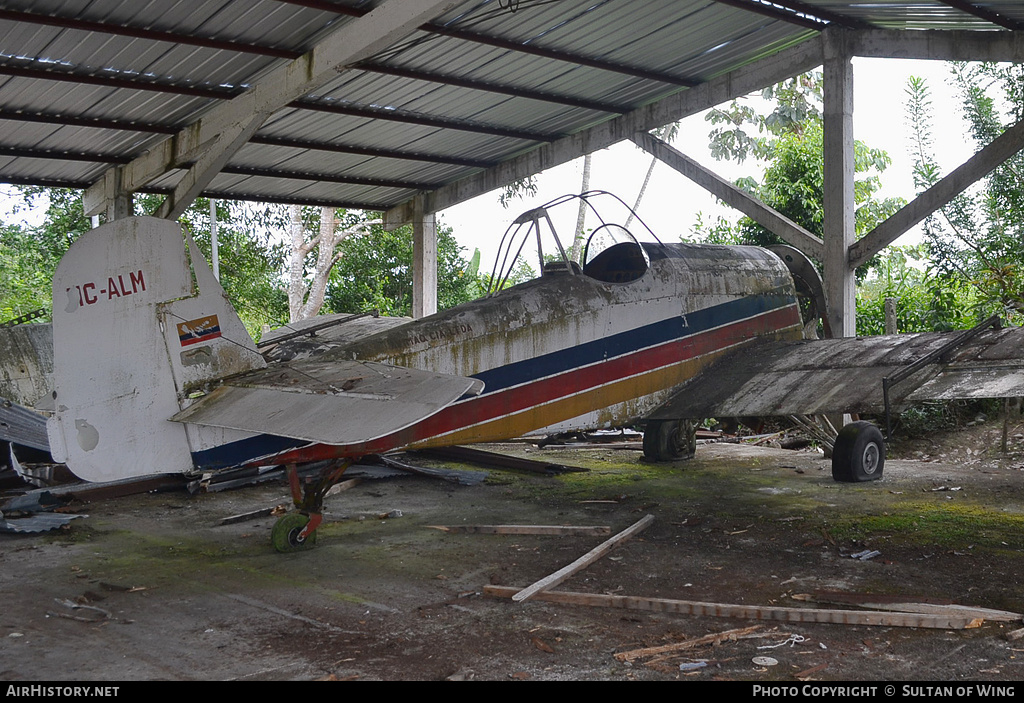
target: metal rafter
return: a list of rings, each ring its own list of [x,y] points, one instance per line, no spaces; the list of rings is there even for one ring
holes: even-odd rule
[[[19,10],[0,9],[0,19],[17,22],[136,38],[178,44],[261,55],[292,60],[299,57],[302,52],[263,45],[225,40],[133,26],[125,24],[119,25],[52,14],[45,15],[38,13]]]
[[[1024,29],[1024,22],[1017,21],[989,9],[977,5],[966,0],[937,0],[940,2],[963,12],[967,13],[1008,29],[1017,31]]]
[[[559,134],[515,129],[461,119],[436,117],[404,110],[387,110],[351,103],[318,99],[301,99],[290,102],[286,107],[390,121],[535,141],[549,141],[565,135]],[[193,84],[158,82],[126,76],[88,74],[69,69],[46,69],[0,64],[0,75],[111,87],[116,88],[193,96],[224,101],[229,101],[244,94],[245,88],[198,86]],[[613,111],[606,105],[602,105],[603,111],[619,112],[620,105]],[[590,109],[600,109],[591,105]]]
[[[712,0],[715,2],[746,11],[762,15],[770,18],[787,22],[815,30],[821,30],[828,26],[827,22],[806,17],[791,12],[787,12],[776,7],[753,0]],[[782,3],[773,3],[778,6]]]
[[[122,25],[14,10],[0,9],[0,20],[4,20],[143,39],[293,60],[300,56],[303,52],[253,43],[244,43],[186,34]],[[358,66],[367,71],[456,86],[594,110],[619,114],[629,110],[630,106],[595,101],[533,90],[521,86],[501,85],[431,72],[392,66],[379,62],[367,61]],[[46,76],[37,69],[8,67],[8,74],[34,78]],[[122,79],[121,85],[149,85],[146,81]],[[198,87],[186,93],[201,96],[214,96]],[[168,86],[169,91],[188,89],[168,82],[156,84]]]
[[[538,46],[457,27],[450,27],[434,22],[429,22],[419,27],[423,32],[455,38],[469,42],[486,45],[526,54],[621,74],[690,88],[699,81],[662,72],[596,59],[573,53]],[[361,17],[367,10],[340,5],[328,0],[276,0],[281,3],[292,4],[353,17]]]
[[[431,163],[445,164],[478,168],[487,168],[496,165],[494,161],[420,152],[369,147],[312,140],[295,139],[256,134],[250,139],[249,144],[276,146],[304,150],[321,151]],[[181,129],[182,125],[71,116],[62,113],[30,112],[0,109],[0,120],[46,124],[58,126],[70,126],[156,134],[173,135]]]
[[[628,111],[632,108],[626,105],[586,99],[534,90],[520,86],[498,84],[428,71],[418,70],[375,62],[368,62],[359,65],[359,69],[370,72],[418,80],[519,97],[602,112],[621,114]]]
[[[798,0],[770,0],[766,3],[759,0],[742,0],[741,4],[736,2],[736,6],[743,4],[751,6],[743,9],[753,9],[752,5],[758,5],[762,7],[777,6],[784,8],[794,13],[799,13],[824,20],[831,25],[835,25],[850,29],[869,29],[871,24],[855,18]],[[783,12],[781,18],[785,19],[786,13]]]

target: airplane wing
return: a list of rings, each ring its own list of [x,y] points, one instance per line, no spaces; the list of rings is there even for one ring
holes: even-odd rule
[[[342,445],[369,441],[403,429],[436,413],[465,395],[478,395],[485,384],[477,379],[436,373],[379,363],[352,361],[294,361],[231,377],[205,397],[170,418],[174,421],[276,435],[327,444]]]
[[[673,396],[648,417],[656,419],[812,414],[842,412],[869,413],[884,411],[883,379],[907,376],[890,386],[890,402],[893,410],[923,400],[1012,397],[1024,395],[1024,327],[954,333],[931,333],[766,343],[726,356],[677,389]]]

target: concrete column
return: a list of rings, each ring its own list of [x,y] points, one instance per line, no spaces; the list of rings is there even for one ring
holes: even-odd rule
[[[853,105],[853,70],[850,56],[843,45],[843,34],[825,33],[824,92],[824,282],[831,328],[835,337],[855,337],[856,323],[854,271],[849,267],[849,248],[855,240],[854,166]]]
[[[437,312],[437,235],[435,214],[424,212],[422,199],[417,197],[414,209],[413,228],[413,317],[418,319]]]

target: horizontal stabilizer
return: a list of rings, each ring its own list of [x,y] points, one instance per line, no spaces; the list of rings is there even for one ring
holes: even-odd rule
[[[367,442],[406,428],[436,413],[467,394],[476,395],[483,390],[483,382],[472,378],[441,374],[371,362],[347,361],[296,361],[232,377],[208,395],[171,418],[177,422],[228,428],[336,445]]]
[[[690,381],[680,386],[669,400],[648,416],[653,419],[756,416],[850,412],[867,413],[884,411],[883,381],[933,352],[939,351],[962,332],[876,336],[856,338],[766,343],[723,358]],[[890,398],[893,409],[922,400],[1011,397],[1024,395],[1024,327],[987,331],[954,349],[934,363],[928,364],[891,388]]]

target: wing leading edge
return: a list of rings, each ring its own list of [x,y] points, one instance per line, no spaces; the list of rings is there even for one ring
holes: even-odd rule
[[[169,419],[174,421],[281,436],[325,444],[344,445],[365,442],[394,433],[433,415],[465,395],[477,395],[483,390],[483,382],[473,378],[441,374],[378,363],[353,361],[301,361],[283,364],[229,378],[211,393]]]
[[[841,339],[768,342],[721,359],[698,376],[680,386],[673,396],[648,417],[653,419],[810,414],[848,412],[863,413],[884,412],[883,381],[930,354],[938,352],[963,333],[926,333]],[[893,408],[924,400],[1013,397],[1024,395],[1024,327],[984,331],[948,352],[933,363],[927,364],[890,389],[890,401]]]

